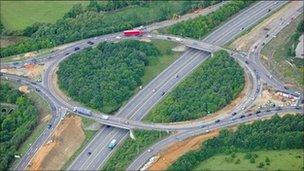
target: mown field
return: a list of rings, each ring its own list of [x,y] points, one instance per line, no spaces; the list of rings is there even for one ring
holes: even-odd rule
[[[5,27],[9,30],[22,30],[36,22],[40,22],[53,23],[57,20],[63,17],[64,14],[75,4],[80,2],[84,4],[88,4],[88,1],[31,1],[0,1],[1,7],[1,21]]]
[[[303,150],[299,149],[297,150],[289,150],[267,151],[260,151],[250,153],[257,156],[254,160],[250,161],[250,159],[246,159],[246,153],[237,153],[234,155],[218,155],[211,158],[203,162],[196,168],[193,170],[251,170],[304,170],[303,155]],[[263,168],[259,168],[259,163],[264,163]],[[269,161],[270,162],[266,162],[268,157]]]

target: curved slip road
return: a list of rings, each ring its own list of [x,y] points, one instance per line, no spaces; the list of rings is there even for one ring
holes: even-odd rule
[[[229,21],[207,37],[203,41],[221,46],[228,42],[237,36],[241,31],[241,27],[247,28],[258,22],[262,18],[268,14],[268,9],[270,8],[274,9],[280,7],[287,2],[281,2],[277,3],[270,1],[265,1],[263,2],[259,2],[250,7],[240,14],[234,17]],[[94,138],[74,161],[68,169],[71,170],[96,170],[100,168],[105,162],[113,152],[106,147],[112,139],[117,139],[118,143],[120,143],[126,138],[128,133],[125,131],[120,131],[117,129],[113,129],[108,137],[107,134],[103,133],[104,130],[110,128],[102,128],[97,134]],[[117,113],[124,113],[122,114],[128,116],[130,115],[126,112],[135,109],[137,105],[142,106],[143,103],[147,104],[147,106],[142,107],[138,111],[133,113],[133,118],[136,120],[141,119],[157,102],[161,100],[160,94],[164,90],[169,90],[173,88],[179,81],[173,82],[166,82],[162,86],[156,77],[143,91],[138,93],[138,96],[142,97],[138,101],[133,99],[129,101],[129,106],[123,108]],[[152,88],[149,87],[151,84],[164,87],[164,89],[158,90],[151,96],[150,95],[150,100],[144,102],[145,94],[149,94]],[[201,52],[201,56],[197,57],[198,62],[189,66],[195,67],[209,56],[208,54]],[[186,56],[189,58],[195,58],[193,54],[187,55],[188,51],[181,57]],[[92,154],[89,156],[87,155],[88,149],[93,149]],[[193,69],[186,68],[188,75]],[[178,67],[174,63],[169,67]],[[165,77],[163,73],[158,77]],[[106,141],[104,137],[107,137]],[[180,70],[184,72],[186,71]]]

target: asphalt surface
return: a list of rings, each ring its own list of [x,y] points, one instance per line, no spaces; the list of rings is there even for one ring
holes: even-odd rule
[[[158,125],[144,124],[139,122],[149,111],[158,102],[163,98],[162,93],[171,91],[176,85],[196,68],[200,64],[210,56],[210,53],[190,49],[146,86],[123,107],[119,110],[115,116],[114,125],[136,126],[146,129],[162,129],[168,125]],[[188,43],[187,46],[198,48],[197,45],[206,49],[201,50],[214,51],[233,39],[241,32],[256,23],[268,14],[268,8],[273,10],[287,2],[259,2],[231,19],[227,23],[220,27],[200,42],[183,38],[184,43]],[[129,131],[110,127],[103,127],[89,144],[75,160],[69,168],[69,170],[95,170],[100,168],[105,162],[113,151],[110,150],[106,147],[113,138],[121,142],[127,137]],[[45,58],[51,61],[42,82],[43,87],[35,83],[34,86],[40,86],[42,94],[45,94],[52,102],[56,112],[64,113],[68,110],[72,110],[75,105],[72,101],[67,101],[56,94],[52,84],[53,76],[57,66],[60,62],[68,57],[73,53],[77,53],[74,48],[79,46],[80,50],[90,46],[87,42],[90,41],[97,43],[104,41],[116,41],[122,38],[116,38],[122,33],[116,33],[83,40],[75,43],[63,50],[56,52]],[[245,69],[251,77],[253,88],[249,94],[247,99],[234,109],[237,111],[244,112],[243,108],[247,108],[260,92],[255,90],[260,90],[260,80],[256,77],[257,73],[254,73],[254,70],[260,71],[264,73],[263,67],[260,63],[249,65],[244,64],[244,57],[236,53],[235,57],[238,61]],[[37,150],[48,138],[53,128],[48,131],[47,129],[32,146],[27,154],[28,157],[23,157],[18,166],[19,171],[24,169],[31,157]],[[202,127],[202,123],[198,123],[193,126],[181,125],[172,129],[196,129]],[[261,78],[268,83],[274,82],[275,80],[262,75]],[[283,84],[279,81],[273,85],[281,91]],[[52,125],[57,125],[60,120],[53,116]],[[175,24],[170,21],[165,21],[163,25],[156,25],[156,27],[162,27],[167,24]],[[166,39],[168,36],[151,35],[155,38]],[[90,119],[100,119],[98,115],[93,115]],[[231,117],[223,117],[222,121],[231,119]],[[205,125],[215,125],[211,123],[205,123]],[[153,28],[151,25],[147,30]],[[176,39],[174,36],[169,39]],[[93,154],[88,155],[88,151]],[[293,109],[283,109],[286,110],[295,110]],[[128,124],[125,122],[128,118]],[[178,79],[175,75],[179,75]],[[256,58],[248,58],[251,59],[258,59]],[[258,57],[258,51],[256,54]],[[190,132],[188,135],[192,135]]]
[[[67,101],[61,97],[57,95],[54,89],[52,84],[53,78],[52,78],[56,68],[60,61],[64,60],[72,54],[93,45],[88,44],[89,40],[95,44],[97,44],[103,41],[119,41],[122,34],[122,32],[117,33],[99,36],[86,39],[75,42],[69,44],[62,50],[58,50],[48,55],[40,57],[35,57],[31,58],[21,61],[16,61],[5,63],[1,62],[1,68],[10,67],[14,67],[18,68],[23,66],[28,63],[46,63],[49,65],[46,72],[43,76],[42,86],[48,91],[39,93],[43,96],[48,96],[51,102],[53,102],[54,116],[58,116],[58,110],[66,111],[71,109],[76,103],[72,101]],[[163,27],[169,26],[181,21],[196,17],[199,15],[205,15],[216,10],[227,2],[224,2],[217,5],[209,7],[209,8],[201,13],[195,14],[194,13],[183,16],[179,19],[175,20],[169,20],[151,24],[146,29],[146,31],[149,31]],[[17,170],[24,170],[34,154],[42,145],[49,137],[51,133],[46,128],[43,133],[30,148],[28,152],[22,158],[17,167]],[[55,127],[59,122],[53,117],[50,123],[52,125]],[[39,83],[29,81],[29,83],[36,86]],[[18,78],[20,80],[28,81],[23,78]],[[80,48],[76,52],[75,48]],[[99,132],[102,133],[102,131]]]
[[[148,162],[150,158],[157,155],[159,152],[165,150],[170,144],[185,140],[187,138],[203,134],[216,129],[232,126],[256,120],[261,120],[259,119],[270,117],[276,114],[275,110],[270,112],[263,112],[258,115],[246,116],[248,117],[240,118],[236,118],[233,120],[223,120],[219,123],[211,124],[213,125],[208,125],[202,128],[195,129],[190,131],[183,132],[176,134],[174,134],[158,142],[151,146],[135,159],[129,166],[126,170],[140,170],[144,164]],[[292,109],[285,109],[287,110],[282,110],[282,112],[291,112],[302,113],[302,110]]]
[[[123,114],[124,117],[129,117],[135,120],[139,120],[145,116],[154,105],[162,99],[161,92],[167,92],[173,88],[179,81],[174,77],[176,73],[172,73],[166,74],[166,70],[156,78],[133,98],[129,102],[129,103],[118,112],[118,115]],[[264,2],[259,2],[254,5],[232,19],[204,39],[202,41],[220,46],[221,46],[228,42],[238,35],[243,30],[251,26],[267,15],[270,8],[273,10],[287,2],[281,2],[277,3],[270,1],[266,1]],[[116,129],[113,129],[110,136],[102,132],[110,128],[103,128],[87,146],[84,150],[74,161],[68,169],[71,170],[97,170],[102,166],[112,153],[113,151],[107,148],[107,146],[112,139],[116,139],[119,144],[127,137],[128,133],[125,131],[120,131]],[[209,56],[209,54],[201,52],[202,54],[198,56],[197,52],[193,54],[193,49],[184,53],[181,58],[185,58],[195,60],[195,62],[190,64],[183,69],[176,69],[180,72],[182,77],[189,73]],[[168,68],[176,68],[180,66],[174,63]],[[89,149],[94,149],[94,151],[90,151],[92,154],[88,156]],[[153,89],[157,90],[153,94]],[[135,97],[141,97],[138,99]],[[137,106],[141,106],[138,109]],[[98,143],[102,141],[104,143]],[[131,117],[129,112],[131,112]]]

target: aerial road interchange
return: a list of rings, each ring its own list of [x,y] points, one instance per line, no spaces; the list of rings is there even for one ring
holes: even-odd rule
[[[119,41],[130,37],[120,37],[122,33],[118,33],[91,38],[76,43],[58,52],[48,55],[42,59],[42,63],[46,60],[51,61],[42,78],[42,83],[34,82],[27,78],[3,73],[2,76],[8,79],[28,85],[38,92],[50,105],[52,110],[53,116],[50,123],[51,129],[45,129],[28,151],[22,158],[15,169],[20,170],[24,170],[37,150],[48,140],[56,126],[67,113],[74,113],[112,127],[102,127],[68,168],[68,170],[96,170],[101,168],[114,151],[105,147],[114,139],[117,140],[117,144],[122,143],[125,138],[129,136],[129,130],[136,129],[179,131],[179,132],[153,145],[153,152],[144,151],[128,168],[128,170],[136,170],[141,168],[147,161],[151,157],[167,147],[169,144],[215,129],[225,127],[259,119],[273,115],[279,112],[274,110],[270,111],[262,110],[260,114],[240,118],[240,116],[249,114],[247,110],[255,99],[260,95],[262,83],[266,83],[279,91],[285,92],[297,97],[299,103],[303,97],[297,90],[287,89],[284,83],[274,77],[263,65],[260,61],[260,52],[264,44],[269,42],[281,29],[288,25],[288,21],[282,24],[274,22],[274,23],[267,34],[274,35],[264,39],[247,54],[241,53],[222,47],[227,43],[234,39],[244,30],[250,28],[269,14],[268,8],[274,11],[288,2],[284,1],[276,2],[272,1],[263,1],[254,4],[245,10],[238,14],[200,41],[169,35],[162,35],[151,33],[147,33],[139,38],[146,37],[153,39],[162,39],[174,41],[184,45],[190,49],[182,54],[183,55],[162,72],[147,85],[145,86],[134,96],[114,115],[108,115],[98,112],[93,112],[89,115],[80,112],[75,109],[75,103],[67,100],[58,95],[53,85],[54,81],[54,74],[59,63],[74,53],[91,46],[88,42],[95,44],[105,41]],[[211,54],[220,49],[227,50],[231,55],[244,69],[249,76],[253,88],[246,94],[246,98],[229,113],[225,116],[221,116],[209,121],[195,121],[190,124],[185,123],[169,124],[156,124],[144,123],[140,121],[163,97],[163,92],[169,92],[203,62],[211,56]],[[303,109],[299,106],[282,108],[280,112],[296,112],[301,113]],[[164,22],[163,23],[146,26],[146,30],[151,31],[156,28],[164,27],[174,23]],[[286,21],[298,16],[303,12],[303,8],[301,7],[293,13],[286,14]],[[1,66],[8,66],[16,65],[14,62],[1,64]],[[216,10],[219,6],[214,6],[210,11]],[[18,66],[29,60],[18,62]],[[93,153],[88,157],[87,152]],[[131,37],[131,39],[137,39],[137,37]],[[237,115],[230,115],[237,112]],[[220,120],[220,122],[215,122],[215,120]]]

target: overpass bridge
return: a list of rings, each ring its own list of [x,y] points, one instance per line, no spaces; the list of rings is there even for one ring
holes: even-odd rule
[[[219,50],[228,50],[221,47],[217,46],[213,44],[207,43],[200,40],[195,40],[195,39],[179,37],[174,35],[168,35],[152,34],[148,34],[144,36],[152,39],[156,39],[172,41],[185,45],[187,47],[195,49],[212,53]]]

